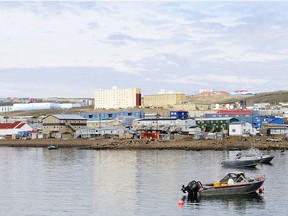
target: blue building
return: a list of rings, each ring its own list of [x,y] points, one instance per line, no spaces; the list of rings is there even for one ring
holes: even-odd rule
[[[180,110],[178,111],[170,111],[170,118],[183,119],[187,119],[189,116],[188,111]]]
[[[118,117],[129,117],[144,118],[145,116],[145,114],[143,110],[120,110],[122,111],[106,112],[81,113],[80,115],[85,118],[88,119],[114,119]]]
[[[261,128],[263,124],[270,125],[283,125],[284,123],[284,119],[282,117],[278,117],[270,115],[267,115],[263,116],[256,116],[254,119],[254,124],[256,128]]]

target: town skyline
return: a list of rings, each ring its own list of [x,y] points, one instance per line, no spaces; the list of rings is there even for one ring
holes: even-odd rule
[[[97,89],[109,89],[113,86],[120,88],[141,88],[143,95],[156,94],[162,89],[192,95],[204,89],[230,92],[241,89],[246,89],[255,93],[288,90],[286,76],[288,53],[287,43],[288,39],[287,17],[288,2],[258,2],[242,1],[238,2],[190,1],[183,2],[169,1],[144,1],[128,2],[96,1],[92,2],[78,1],[40,1],[34,2],[22,1],[0,2],[0,39],[1,43],[0,56],[0,97],[20,97],[43,98],[47,97],[86,98],[93,98]]]

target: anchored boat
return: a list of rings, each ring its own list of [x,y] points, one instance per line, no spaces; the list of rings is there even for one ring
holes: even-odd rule
[[[188,193],[188,199],[193,200],[198,200],[196,199],[203,196],[207,196],[234,195],[247,194],[254,193],[261,188],[266,178],[263,176],[257,178],[249,179],[251,178],[246,178],[244,172],[232,172],[227,174],[224,178],[219,181],[212,183],[207,184],[203,184],[199,181],[196,182],[195,180],[191,181],[186,187],[183,185],[181,190],[185,193]]]
[[[260,163],[261,159],[257,157],[248,157],[240,155],[239,155],[233,160],[225,160],[221,162],[221,165],[225,167],[233,167],[237,168],[242,167],[255,167]]]
[[[239,151],[238,155],[248,157],[257,157],[255,158],[260,159],[260,163],[269,164],[274,157],[272,154],[265,154],[261,153],[259,149],[254,148],[250,148],[248,151],[240,152]]]

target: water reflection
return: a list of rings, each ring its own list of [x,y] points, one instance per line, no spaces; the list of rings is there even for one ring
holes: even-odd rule
[[[242,211],[248,208],[251,209],[251,206],[254,206],[255,208],[259,208],[259,206],[264,206],[265,202],[263,195],[261,195],[257,193],[252,193],[254,194],[237,195],[229,196],[221,196],[201,197],[197,200],[192,201],[188,200],[187,196],[183,196],[182,199],[187,206],[198,204],[198,205],[203,206],[209,205],[210,206],[221,206],[227,208],[235,208],[235,210],[242,210]]]

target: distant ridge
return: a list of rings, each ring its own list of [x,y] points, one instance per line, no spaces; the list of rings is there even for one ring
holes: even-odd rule
[[[272,105],[279,105],[279,102],[288,102],[288,91],[282,91],[268,92],[258,93],[254,95],[245,96],[241,96],[221,95],[211,95],[207,96],[193,95],[187,96],[187,101],[198,104],[207,104],[220,103],[237,102],[241,100],[245,100],[248,107],[256,103],[269,103]]]

